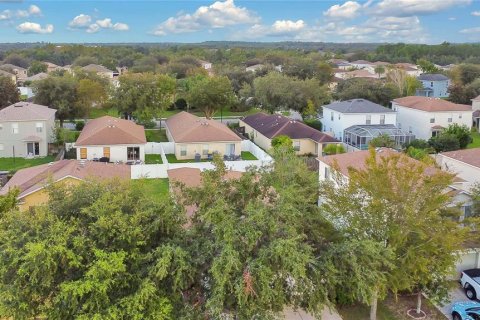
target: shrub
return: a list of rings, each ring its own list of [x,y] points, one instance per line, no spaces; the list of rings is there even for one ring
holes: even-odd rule
[[[75,129],[78,131],[82,131],[85,125],[85,122],[83,121],[77,121],[75,124]]]
[[[187,109],[187,103],[185,99],[181,98],[180,98],[175,101],[175,108],[179,110],[183,110]]]
[[[307,119],[303,122],[307,125],[311,127],[320,131],[322,131],[322,124],[319,120],[315,119]]]
[[[396,143],[389,135],[385,134],[382,134],[370,140],[369,145],[373,147],[381,147],[394,148],[396,147]]]
[[[426,149],[430,147],[429,143],[425,140],[421,139],[414,139],[409,143],[405,145],[405,148],[408,149],[409,147],[413,147],[417,149]]]
[[[453,151],[456,150],[460,149],[460,144],[458,139],[455,135],[448,133],[443,133],[435,137],[432,137],[429,141],[430,146],[437,152]]]
[[[341,154],[347,152],[342,144],[328,144],[323,149],[323,153],[324,153],[327,155]]]

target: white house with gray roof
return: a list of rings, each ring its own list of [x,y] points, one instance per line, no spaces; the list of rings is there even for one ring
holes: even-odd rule
[[[5,157],[43,157],[48,155],[48,144],[54,142],[55,113],[57,111],[46,106],[23,102],[19,102],[0,110],[0,158]]]
[[[416,90],[416,96],[420,96],[438,98],[447,97],[449,96],[448,89],[450,82],[449,78],[442,74],[421,74],[416,78],[423,84],[423,88]]]
[[[396,112],[393,110],[382,106],[365,99],[353,99],[349,100],[336,102],[323,106],[323,117],[322,119],[323,131],[331,134],[337,139],[343,141],[344,135],[344,130],[350,127],[357,125],[396,125]]]

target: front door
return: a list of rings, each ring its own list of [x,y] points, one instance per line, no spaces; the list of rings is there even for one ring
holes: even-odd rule
[[[140,148],[138,147],[127,147],[127,160],[138,160],[140,155]]]
[[[39,154],[39,143],[37,142],[28,142],[27,145],[27,155],[38,156]]]

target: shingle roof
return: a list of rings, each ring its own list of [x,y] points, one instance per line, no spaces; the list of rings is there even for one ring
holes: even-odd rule
[[[90,64],[88,65],[83,67],[82,69],[87,71],[94,72],[114,72],[110,70],[103,66],[95,64]]]
[[[19,121],[42,120],[47,120],[54,116],[56,111],[57,110],[49,108],[46,106],[40,105],[27,102],[19,102],[0,110],[0,121]]]
[[[45,79],[49,77],[50,76],[46,73],[42,72],[37,74],[36,74],[32,76],[26,78],[25,80],[28,81],[36,81]]]
[[[454,151],[445,152],[441,153],[441,155],[460,161],[471,165],[480,168],[480,148],[475,148],[471,149],[466,149]]]
[[[444,81],[449,80],[449,78],[442,74],[425,74],[425,73],[418,76],[418,80],[433,81]]]
[[[321,143],[334,143],[339,141],[328,135],[308,126],[302,122],[290,119],[281,115],[268,115],[264,113],[259,113],[247,116],[241,120],[263,135],[270,139],[280,135],[284,135],[288,136],[292,139],[309,139]]]
[[[341,113],[395,113],[395,111],[372,102],[366,99],[353,99],[349,100],[336,102],[323,106],[324,108],[328,108]]]
[[[9,77],[15,76],[14,74],[7,71],[3,70],[0,69],[0,76],[4,76]]]
[[[0,191],[0,195],[5,194],[12,188],[18,188],[20,191],[19,198],[44,187],[45,183],[50,179],[57,181],[69,176],[82,180],[87,178],[98,179],[106,179],[115,178],[130,179],[131,173],[131,167],[127,165],[88,161],[66,160],[59,161],[19,170],[14,175]]]
[[[373,65],[373,63],[365,60],[358,60],[350,62],[350,64],[364,64]]]
[[[241,141],[242,139],[225,125],[214,120],[200,118],[187,112],[182,111],[166,120],[166,125],[175,142],[177,143],[182,142],[200,142]]]
[[[75,144],[77,146],[100,145],[112,145],[135,144],[145,144],[146,142],[144,127],[136,124],[133,121],[116,118],[109,116],[103,116],[103,117],[92,120],[87,123],[82,131]]]
[[[359,69],[361,70],[355,70],[347,72],[345,72],[345,76],[346,74],[348,79],[348,77],[355,78],[377,78],[377,74],[373,74],[368,71],[364,69]]]
[[[13,69],[24,70],[24,71],[28,69],[26,69],[12,64],[2,64],[4,65],[0,65],[0,68],[3,69]]]
[[[454,111],[472,111],[472,107],[468,105],[458,104],[453,103],[442,99],[426,97],[416,96],[409,96],[407,97],[399,98],[392,100],[401,106],[424,111],[431,112]]]

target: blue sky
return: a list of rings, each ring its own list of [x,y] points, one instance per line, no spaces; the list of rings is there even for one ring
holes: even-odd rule
[[[375,42],[440,43],[444,41],[455,42],[480,42],[480,0],[406,0],[306,1],[297,0],[285,1],[260,0],[254,1],[227,0],[211,1],[153,1],[79,1],[30,1],[0,0],[0,42],[136,42],[199,42],[211,40],[278,41]]]

